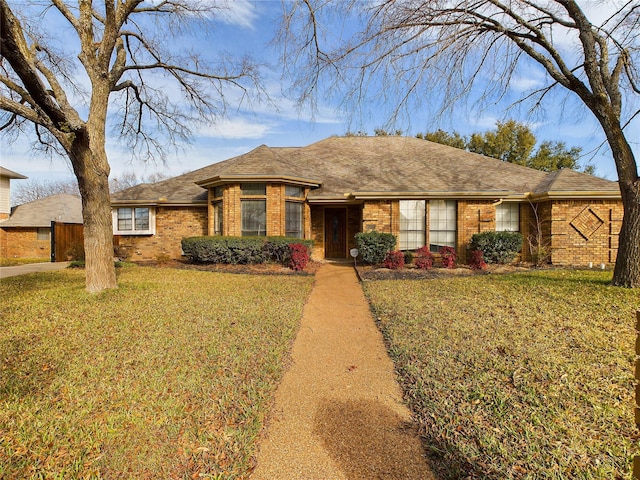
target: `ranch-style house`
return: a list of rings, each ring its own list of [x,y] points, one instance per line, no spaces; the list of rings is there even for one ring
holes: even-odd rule
[[[508,230],[521,232],[524,238],[521,260],[531,260],[528,238],[544,243],[550,253],[549,262],[560,265],[610,264],[615,262],[623,210],[618,183],[569,170],[547,173],[420,139],[396,136],[335,136],[304,147],[270,147],[262,145],[247,153],[158,183],[137,185],[112,196],[114,240],[119,255],[138,261],[181,257],[181,238],[205,235],[243,236],[288,236],[314,240],[313,259],[348,258],[357,232],[377,231],[395,234],[399,250],[415,250],[427,244],[434,253],[442,246],[453,246],[464,263],[472,235],[479,232]]]

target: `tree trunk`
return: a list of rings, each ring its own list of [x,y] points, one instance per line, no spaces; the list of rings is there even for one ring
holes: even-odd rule
[[[109,166],[104,148],[98,147],[98,151],[92,151],[89,144],[88,135],[84,138],[76,138],[70,156],[81,194],[84,224],[84,235],[86,286],[87,291],[94,293],[107,289],[117,288],[117,284],[113,256],[113,232],[109,188],[108,184]]]
[[[619,236],[619,243],[617,257],[612,281],[612,285],[629,288],[640,288],[640,180],[637,180],[629,186],[620,182],[623,198],[624,212],[624,216],[621,229]]]

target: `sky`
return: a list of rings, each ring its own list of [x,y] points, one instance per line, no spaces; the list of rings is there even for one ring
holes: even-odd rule
[[[339,111],[337,99],[318,98],[317,112],[297,108],[295,101],[284,94],[289,86],[280,69],[277,48],[270,43],[274,36],[282,6],[280,1],[231,0],[229,4],[232,8],[225,15],[205,41],[191,40],[189,47],[202,47],[213,53],[225,51],[232,55],[249,55],[268,66],[262,71],[266,87],[273,101],[271,104],[256,104],[251,107],[229,108],[226,118],[220,119],[217,123],[198,128],[191,143],[183,146],[183,150],[169,156],[165,162],[144,163],[132,160],[130,155],[120,146],[117,137],[110,136],[107,142],[107,151],[111,168],[111,178],[133,171],[140,178],[159,172],[167,176],[174,176],[245,153],[262,144],[270,146],[304,146],[333,135],[362,131],[372,135],[376,128],[399,129],[411,136],[441,128],[447,131],[456,131],[464,135],[493,129],[497,120],[512,118],[528,123],[539,141],[564,141],[568,147],[581,147],[586,160],[596,166],[596,175],[613,180],[617,178],[614,164],[599,127],[589,112],[585,110],[577,114],[570,113],[562,118],[551,109],[543,120],[530,121],[526,116],[510,115],[506,118],[503,104],[471,116],[463,105],[449,117],[436,121],[418,110],[411,115],[410,122],[388,125],[388,110],[384,109],[369,111],[366,117],[357,117]],[[4,167],[40,181],[73,179],[70,163],[64,158],[48,158],[31,150],[29,139],[23,136],[12,142],[0,136],[0,164]],[[510,94],[517,95],[543,79],[539,70],[521,71],[510,86]],[[636,158],[640,158],[640,119],[635,120],[628,137],[636,154]]]

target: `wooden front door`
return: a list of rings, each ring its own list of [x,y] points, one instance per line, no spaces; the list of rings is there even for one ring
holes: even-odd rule
[[[346,208],[325,208],[325,258],[346,258]]]

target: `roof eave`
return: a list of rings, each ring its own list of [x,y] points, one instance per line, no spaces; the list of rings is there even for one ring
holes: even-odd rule
[[[476,199],[507,199],[520,200],[526,198],[526,193],[518,193],[513,191],[501,190],[493,190],[491,191],[437,191],[417,192],[413,191],[387,192],[377,192],[365,191],[353,192],[346,194],[356,199],[364,200],[369,199],[410,199],[414,198],[423,199],[448,199],[453,198]]]
[[[319,180],[285,175],[244,174],[235,174],[231,175],[219,175],[203,180],[195,182],[198,185],[204,188],[209,188],[232,182],[284,182],[296,185],[314,187],[318,187],[323,183]]]
[[[548,191],[546,192],[530,194],[529,198],[532,200],[550,200],[573,199],[609,199],[620,200],[621,196],[620,192],[606,191]]]

